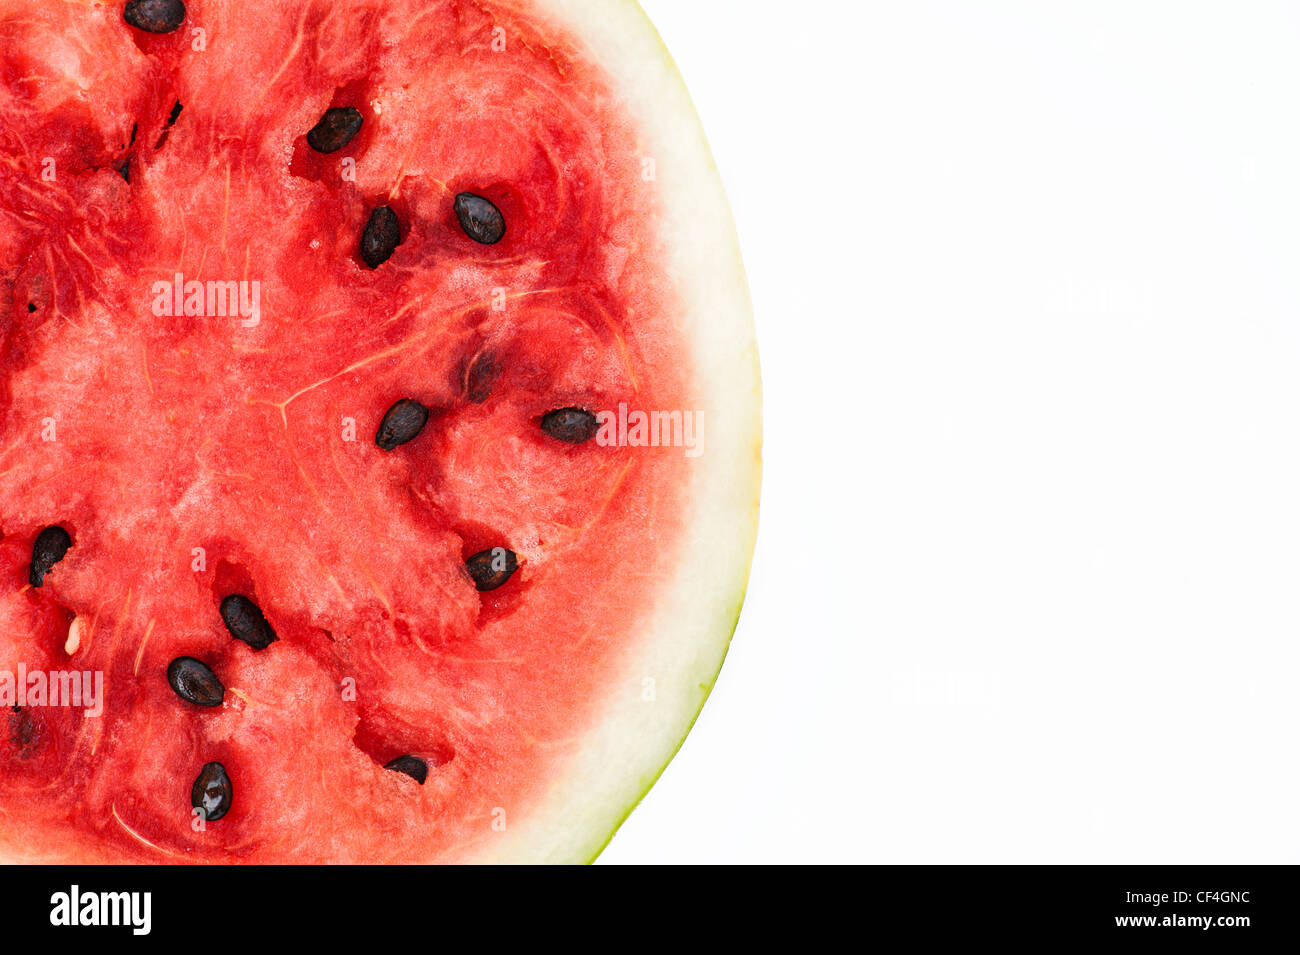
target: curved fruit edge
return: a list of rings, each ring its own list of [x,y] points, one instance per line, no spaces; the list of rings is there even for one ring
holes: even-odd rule
[[[583,863],[592,865],[608,846],[626,821],[654,787],[680,751],[701,715],[725,664],[743,609],[752,568],[753,544],[751,544],[750,558],[746,565],[744,575],[721,658],[696,710],[670,755],[646,786],[626,808],[614,827],[596,850]],[[696,115],[698,131],[706,157],[724,195],[726,190],[707,139],[707,134],[681,72],[653,22],[636,0],[627,0],[645,19],[647,29],[652,32],[683,92]],[[759,422],[759,471],[757,482],[761,489],[761,437],[762,399],[761,364],[755,351],[755,378],[759,396],[757,415]],[[732,221],[731,238],[736,247],[742,287],[749,289],[748,277],[740,250],[739,232]],[[754,539],[756,543],[759,520],[759,499],[754,500]],[[752,301],[748,306],[752,317]]]
[[[703,710],[721,673],[743,608],[745,593],[742,593],[729,633],[723,655],[713,677],[704,693],[704,697],[682,736],[674,748],[667,762],[662,765],[646,787],[626,809],[614,828],[595,852],[584,860],[584,864],[593,864],[613,840],[618,831],[653,788],[681,749]],[[746,578],[746,593],[748,585],[748,572]]]
[[[725,369],[730,384],[716,410],[732,424],[718,473],[724,478],[696,477],[707,493],[694,503],[697,513],[721,510],[733,520],[727,527],[729,546],[704,542],[719,562],[705,565],[712,583],[702,600],[676,609],[680,619],[706,621],[696,635],[676,638],[689,652],[676,661],[682,678],[677,705],[665,708],[659,737],[641,736],[639,751],[655,754],[623,774],[592,758],[610,743],[610,725],[637,732],[623,701],[611,697],[608,720],[601,720],[573,761],[576,772],[568,775],[595,784],[585,793],[563,793],[558,783],[519,829],[492,848],[480,845],[469,852],[474,861],[592,862],[598,856],[672,761],[699,717],[722,668],[743,607],[756,539],[761,476],[761,383],[751,301],[734,220],[704,129],[679,70],[651,21],[635,0],[532,0],[592,46],[650,141],[681,157],[684,176],[674,186],[682,193],[712,205],[705,242],[684,222],[665,220],[666,234],[676,253],[688,247],[699,254],[703,242],[719,272],[703,283],[705,267],[689,254],[680,262],[691,341],[717,370]],[[671,601],[666,599],[647,625],[647,642],[628,669],[634,674],[653,649],[673,644]],[[674,579],[678,605],[693,576],[685,572]],[[695,678],[692,658],[717,661]],[[720,328],[725,333],[710,344],[728,346],[710,353],[708,335]],[[674,198],[665,176],[659,177],[667,199]],[[671,133],[659,116],[672,115]],[[592,769],[601,770],[596,779],[585,776]],[[714,305],[706,323],[701,314]]]

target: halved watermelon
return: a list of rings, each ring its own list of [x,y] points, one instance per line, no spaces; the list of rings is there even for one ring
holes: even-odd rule
[[[9,730],[0,736],[0,853],[35,861],[242,862],[572,861],[592,859],[671,757],[710,690],[740,609],[755,534],[759,467],[759,381],[746,289],[728,209],[685,90],[640,8],[626,0],[322,0],[286,5],[164,0],[125,3],[0,0],[0,693]]]

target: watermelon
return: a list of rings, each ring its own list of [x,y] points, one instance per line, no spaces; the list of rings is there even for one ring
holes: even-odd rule
[[[321,0],[251,9],[218,0],[134,0],[128,3],[0,0],[0,704],[0,856],[46,862],[563,862],[592,860],[676,751],[712,686],[740,611],[756,529],[760,439],[757,359],[746,288],[729,211],[689,99],[651,25],[629,0]]]

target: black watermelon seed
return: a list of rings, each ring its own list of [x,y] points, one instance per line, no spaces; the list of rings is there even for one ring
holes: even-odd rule
[[[155,34],[169,33],[177,29],[185,19],[186,11],[184,3],[179,0],[130,0],[125,6],[123,15],[126,23],[138,29]]]
[[[490,245],[499,242],[506,232],[506,225],[500,210],[488,199],[469,193],[460,193],[454,199],[454,211],[465,234],[478,243]]]
[[[221,819],[230,810],[233,799],[233,786],[224,766],[219,762],[205,763],[193,784],[191,792],[191,807],[202,810],[206,821],[215,821]]]
[[[204,663],[194,658],[182,656],[172,660],[167,669],[167,679],[172,688],[183,701],[202,707],[215,707],[222,704],[225,688],[214,672]]]
[[[33,313],[37,310],[37,306],[33,303],[29,302],[27,306],[28,313]]]
[[[368,220],[363,233],[360,246],[360,253],[363,260],[371,269],[375,269],[389,258],[401,241],[399,223],[396,215],[389,206],[379,206],[373,210]]]
[[[376,435],[375,442],[381,450],[390,451],[414,439],[422,430],[427,422],[429,415],[429,409],[413,399],[405,398],[393,404],[384,415]]]
[[[45,528],[38,534],[33,545],[32,557],[29,572],[29,582],[32,587],[37,588],[41,587],[46,573],[65,556],[72,543],[71,537],[66,530],[59,526],[54,525]]]
[[[422,785],[426,782],[428,774],[428,766],[425,761],[417,757],[409,755],[403,755],[392,760],[384,765],[385,769],[404,773]]]
[[[496,547],[476,553],[466,561],[466,567],[475,584],[477,590],[481,592],[494,590],[506,583],[518,568],[517,558],[515,552],[503,547]]]
[[[576,444],[588,441],[596,434],[599,428],[597,417],[585,409],[574,407],[555,409],[542,417],[541,429],[558,440]]]
[[[123,180],[129,184],[130,180],[130,159],[128,158],[117,170],[119,174],[123,179]]]
[[[360,112],[353,107],[329,108],[317,123],[306,135],[307,144],[315,151],[326,154],[335,152],[348,144],[361,129],[363,118]]]
[[[220,612],[227,629],[233,637],[246,643],[255,650],[263,650],[278,638],[258,606],[248,598],[239,594],[233,594],[224,598],[220,605]]]

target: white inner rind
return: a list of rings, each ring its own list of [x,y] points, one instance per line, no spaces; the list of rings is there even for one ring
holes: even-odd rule
[[[595,857],[670,761],[706,700],[721,665],[743,600],[756,533],[760,476],[761,396],[756,343],[749,297],[730,208],[695,111],[675,65],[643,11],[633,0],[533,0],[533,5],[554,16],[557,24],[584,40],[592,60],[604,69],[643,135],[644,155],[653,159],[664,205],[669,274],[676,279],[684,313],[683,339],[690,344],[703,425],[703,453],[692,462],[682,558],[672,578],[664,581],[645,631],[634,637],[635,650],[588,733],[577,745],[570,761],[556,772],[540,801],[519,819],[505,813],[505,829],[467,850],[463,862],[586,862]]]

